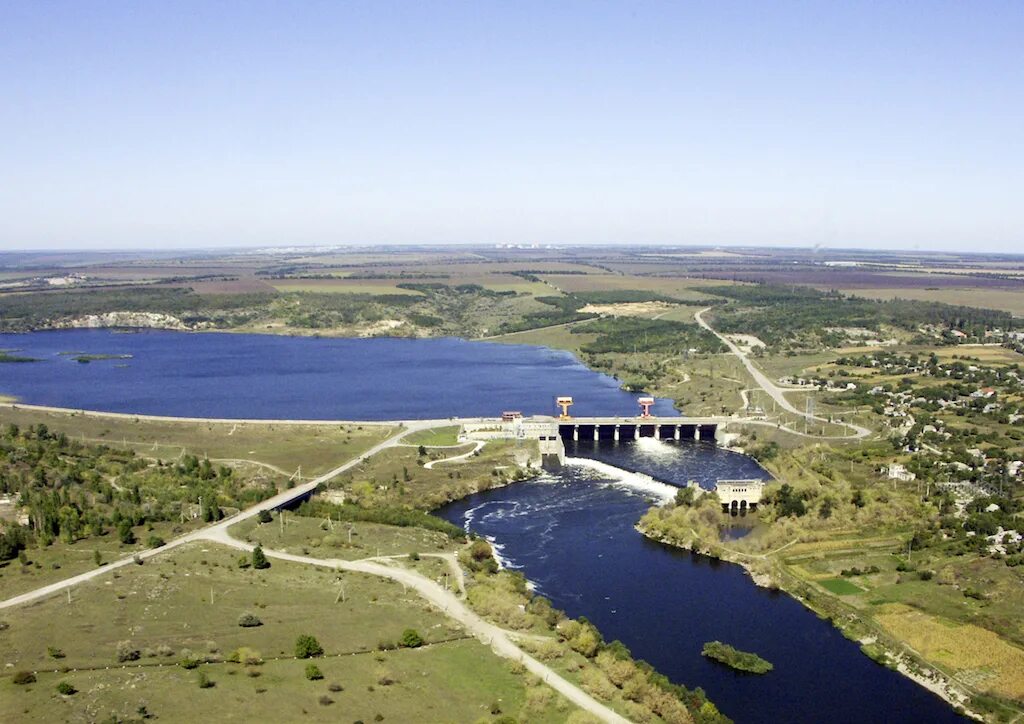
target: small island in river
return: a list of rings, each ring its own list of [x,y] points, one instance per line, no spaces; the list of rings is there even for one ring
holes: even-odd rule
[[[727,665],[734,669],[748,673],[763,674],[773,671],[773,664],[753,653],[741,651],[727,644],[717,641],[706,642],[702,651],[703,655],[714,660]]]

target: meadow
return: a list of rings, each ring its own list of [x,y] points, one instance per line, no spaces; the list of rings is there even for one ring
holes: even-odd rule
[[[7,721],[89,721],[112,716],[120,720],[146,715],[172,720],[210,717],[231,721],[312,719],[335,720],[342,714],[353,719],[403,721],[435,714],[439,719],[471,721],[498,711],[518,715],[528,705],[531,721],[563,721],[570,708],[553,695],[535,696],[527,679],[398,584],[373,577],[275,561],[269,570],[239,569],[239,551],[195,544],[74,588],[70,603],[63,594],[2,613],[6,628],[0,642],[0,655],[9,665],[0,679],[0,719]],[[309,681],[304,673],[308,662],[295,657],[295,640],[301,633],[315,636],[326,652],[314,661],[324,679]],[[391,650],[405,629],[414,628],[428,644],[420,648]],[[36,671],[34,684],[14,684],[13,672]],[[263,625],[244,628],[237,623],[242,613],[253,613]],[[55,691],[58,682],[68,682],[78,692],[67,696]],[[250,664],[227,662],[237,650]],[[195,670],[180,665],[185,660],[202,661]],[[200,676],[213,684],[201,689]]]

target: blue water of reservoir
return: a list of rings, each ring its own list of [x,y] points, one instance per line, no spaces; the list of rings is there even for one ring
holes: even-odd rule
[[[373,420],[497,416],[504,410],[518,410],[528,414],[554,414],[554,397],[565,394],[575,398],[575,415],[633,415],[637,412],[636,395],[622,391],[614,378],[587,369],[570,353],[542,347],[473,342],[453,338],[431,339],[376,338],[348,339],[212,333],[194,334],[164,331],[67,330],[0,335],[0,350],[17,350],[14,354],[43,360],[35,363],[0,363],[0,395],[15,396],[23,403],[106,411],[173,416],[228,418]],[[109,359],[80,363],[71,354],[133,355],[130,359]],[[661,415],[676,415],[670,400],[659,400],[654,410]]]

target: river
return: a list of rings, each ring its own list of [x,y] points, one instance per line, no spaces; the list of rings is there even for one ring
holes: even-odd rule
[[[674,681],[691,687],[702,686],[719,708],[737,722],[871,722],[964,722],[946,703],[912,681],[871,661],[827,622],[819,619],[789,595],[756,587],[741,567],[652,542],[635,531],[634,525],[658,493],[647,478],[681,484],[693,478],[707,487],[717,478],[744,478],[765,474],[753,460],[704,443],[644,440],[633,442],[578,443],[566,453],[584,459],[538,479],[480,493],[444,506],[436,514],[491,539],[504,563],[523,572],[539,591],[572,617],[587,616],[609,640],[618,639]],[[742,674],[700,656],[703,643],[716,639],[759,654],[774,664],[775,670],[764,676]],[[643,477],[619,473],[609,476],[599,470],[609,464],[641,473]],[[596,469],[588,459],[602,462]]]

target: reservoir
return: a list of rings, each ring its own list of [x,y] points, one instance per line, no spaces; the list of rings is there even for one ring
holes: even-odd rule
[[[614,378],[589,370],[570,353],[543,347],[475,342],[452,338],[428,339],[383,338],[355,339],[158,331],[69,330],[0,335],[0,349],[40,362],[0,364],[0,395],[16,396],[22,403],[116,412],[191,417],[278,419],[385,420],[496,416],[506,409],[531,414],[554,414],[554,398],[561,394],[575,397],[574,413],[581,415],[635,415],[637,395],[622,391]],[[660,415],[677,415],[670,401],[660,399],[653,410]],[[79,362],[82,355],[114,357]]]
[[[619,639],[675,682],[705,689],[722,711],[739,722],[963,722],[945,703],[911,681],[872,662],[838,632],[787,595],[756,587],[741,568],[648,541],[633,529],[652,499],[668,497],[690,478],[709,488],[720,478],[768,477],[756,462],[706,443],[642,440],[626,442],[567,442],[567,455],[579,462],[533,480],[471,496],[441,508],[437,514],[491,538],[507,565],[518,568],[560,609],[593,620],[608,640]],[[578,415],[633,415],[637,396],[620,390],[618,381],[587,369],[568,353],[540,347],[479,343],[453,339],[325,339],[233,334],[72,330],[0,336],[0,349],[40,362],[0,364],[0,395],[15,396],[25,403],[142,414],[227,418],[376,420],[495,416],[505,409],[551,415],[555,395],[573,395]],[[702,643],[715,639],[758,653],[776,665],[767,676],[743,675],[701,657]],[[659,400],[654,411],[661,416],[675,414],[669,401]],[[619,468],[641,474],[623,476]]]

